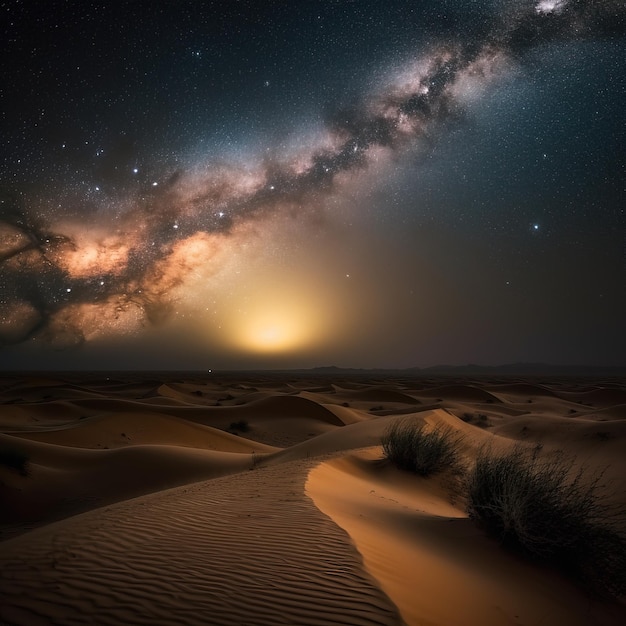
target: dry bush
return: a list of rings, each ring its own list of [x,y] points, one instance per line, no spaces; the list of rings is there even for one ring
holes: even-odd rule
[[[458,470],[460,466],[460,444],[462,437],[450,428],[443,426],[439,426],[428,432],[423,423],[419,424],[408,421],[397,421],[384,433],[381,441],[385,457],[401,469],[415,473],[421,476],[427,476],[447,470]]]
[[[618,596],[626,591],[626,542],[624,510],[611,505],[603,497],[603,472],[591,472],[585,467],[575,470],[573,460],[561,455],[548,459],[539,459],[535,451],[517,445],[510,453],[496,456],[483,449],[467,479],[467,506],[469,516],[504,545],[524,554],[536,561],[551,565],[576,578],[592,591],[601,595]]]

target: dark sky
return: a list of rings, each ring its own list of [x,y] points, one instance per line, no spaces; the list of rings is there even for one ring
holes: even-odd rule
[[[522,361],[596,365],[626,365],[626,250],[625,177],[626,13],[622,0],[489,0],[232,2],[41,2],[0,1],[2,41],[0,56],[0,363],[2,369],[236,368],[317,366],[396,367],[473,363],[494,364]]]

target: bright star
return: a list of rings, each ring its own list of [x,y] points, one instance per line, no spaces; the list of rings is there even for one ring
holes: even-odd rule
[[[540,14],[559,13],[567,4],[567,0],[540,0],[535,7],[535,11]]]

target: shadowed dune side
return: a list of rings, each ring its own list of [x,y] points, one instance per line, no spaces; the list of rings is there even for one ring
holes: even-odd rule
[[[257,419],[281,417],[287,418],[306,417],[327,422],[337,426],[344,425],[331,411],[314,401],[297,396],[283,395],[269,395],[244,404],[231,406],[214,406],[194,405],[178,400],[166,399],[167,404],[159,405],[164,401],[151,399],[147,401],[112,398],[76,400],[72,403],[84,411],[91,411],[99,414],[137,411],[141,410],[170,415],[213,426],[215,421],[223,417],[222,423],[244,419]]]
[[[348,400],[369,402],[396,403],[401,403],[414,405],[419,404],[419,400],[403,392],[385,387],[375,387],[375,386],[356,390],[336,388],[336,395],[343,400]]]
[[[64,446],[91,448],[115,448],[129,445],[158,444],[180,446],[241,453],[264,452],[272,452],[275,448],[222,431],[212,427],[187,421],[170,415],[135,411],[114,413],[88,419],[60,428],[41,431],[20,431],[13,434],[22,438],[51,443]]]
[[[349,425],[355,423],[372,419],[372,414],[369,412],[337,404],[324,404],[323,406],[332,413],[345,425]],[[414,408],[410,410],[413,412]]]
[[[527,383],[525,382],[516,382],[514,383],[504,383],[488,385],[483,386],[485,390],[499,397],[526,398],[536,396],[556,397],[557,393],[545,385]]]
[[[620,420],[626,419],[626,404],[619,405],[614,405],[599,409],[593,410],[581,410],[578,416],[599,421]]]
[[[503,401],[492,393],[482,388],[469,385],[446,385],[437,387],[429,388],[411,393],[419,397],[430,398],[434,398],[438,397],[442,399],[448,400],[479,403],[500,403]]]
[[[188,420],[203,424],[209,424],[218,428],[227,429],[234,424],[245,422],[250,431],[242,433],[255,440],[272,446],[289,447],[321,434],[344,426],[344,422],[329,408],[311,400],[297,396],[276,395],[267,397],[240,405],[209,408],[206,412],[180,413]]]
[[[159,397],[177,401],[183,403],[203,405],[208,404],[215,404],[216,401],[224,396],[223,392],[216,390],[202,390],[194,386],[169,383],[160,385],[157,391]]]
[[[173,397],[161,396],[155,396],[141,399],[141,404],[147,407],[153,406],[158,407],[177,407],[198,408],[198,404],[194,403],[191,407],[189,402],[181,399],[177,399]]]
[[[207,625],[327,624],[380,625],[401,623],[395,608],[362,567],[361,559],[344,532],[316,508],[302,491],[309,464],[298,462],[283,466],[256,470],[140,498],[65,520],[3,543],[0,563],[1,622],[27,626],[37,623],[76,623],[86,618],[100,626],[111,624]]]
[[[420,401],[399,392],[394,392],[384,389],[379,395],[375,392],[369,395],[366,390],[328,393],[315,393],[307,391],[300,392],[299,396],[320,404],[333,413],[345,424],[349,424],[366,419],[370,419],[372,415],[408,414],[420,410],[431,408],[431,406],[420,406]],[[431,405],[436,407],[436,402]]]
[[[606,407],[622,404],[626,404],[626,390],[621,388],[595,388],[582,391],[560,391],[558,394],[560,398],[581,404],[585,404],[589,406]]]
[[[494,428],[492,432],[514,439],[522,440],[529,439],[534,442],[549,443],[557,446],[565,444],[569,445],[579,443],[590,451],[595,443],[608,443],[626,450],[626,421],[620,419],[600,421],[575,417],[562,417],[555,415],[537,415],[531,414],[507,419]],[[607,458],[607,462],[624,463],[626,459],[617,458]]]
[[[3,504],[0,516],[2,524],[1,539],[18,533],[101,506],[177,486],[248,470],[255,463],[253,455],[161,445],[131,446],[114,450],[96,450],[67,447],[22,439],[13,442],[10,436],[0,435],[0,443],[8,444],[26,453],[29,458],[29,474],[26,478],[5,468],[0,468],[0,499]]]
[[[0,431],[7,432],[13,430],[17,431],[30,429],[36,426],[39,430],[50,426],[54,427],[60,425],[70,423],[85,416],[85,412],[78,406],[71,401],[61,400],[54,400],[47,402],[30,403],[18,405],[0,406]]]
[[[344,426],[342,422],[329,410],[317,402],[303,397],[290,395],[274,395],[240,406],[224,407],[224,409],[234,415],[248,416],[256,418],[261,418],[281,416],[286,417],[307,417],[323,421],[336,426]]]

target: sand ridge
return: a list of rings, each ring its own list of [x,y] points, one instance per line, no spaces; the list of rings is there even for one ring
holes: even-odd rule
[[[606,467],[619,499],[624,498],[623,477],[626,473],[626,418],[623,414],[623,380],[448,379],[349,377],[260,373],[247,375],[133,375],[0,378],[0,447],[15,449],[28,457],[28,476],[0,465],[0,595],[0,623],[23,625],[88,623],[107,624],[423,624],[485,626],[504,624],[567,624],[615,626],[626,622],[626,604],[594,601],[571,581],[510,555],[484,536],[465,515],[463,496],[454,477],[417,478],[382,462],[381,436],[398,420],[450,428],[463,436],[462,452],[468,464],[484,448],[501,451],[523,442],[549,456],[565,449],[592,469]]]
[[[99,624],[329,624],[400,624],[396,609],[361,566],[360,558],[343,532],[302,495],[307,465],[300,463],[260,469],[128,501],[57,523],[3,543],[2,557],[2,621],[13,624],[48,623],[86,623],[88,614]]]

